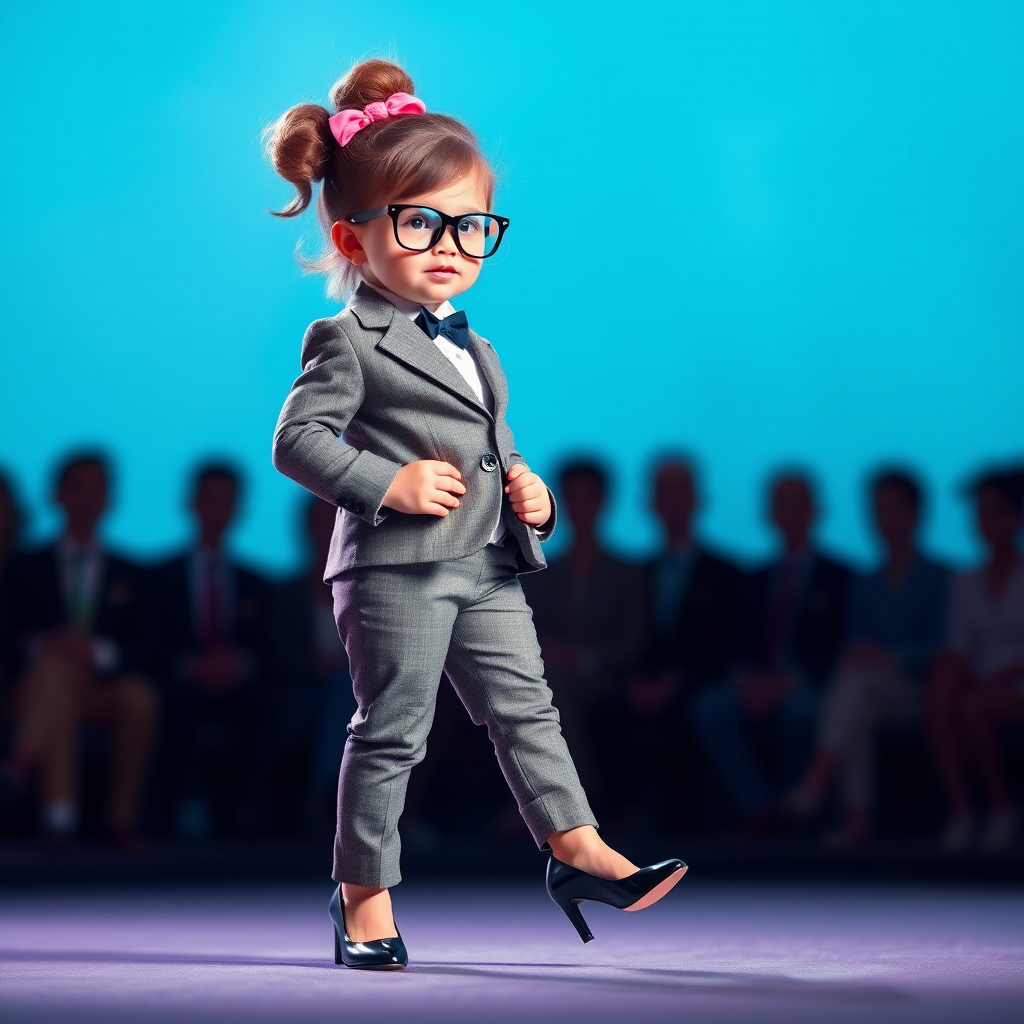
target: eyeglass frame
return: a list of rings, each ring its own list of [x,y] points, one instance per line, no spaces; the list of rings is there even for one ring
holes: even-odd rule
[[[457,229],[451,233],[456,245],[462,255],[470,259],[485,259],[496,254],[504,234],[510,223],[508,219],[494,214],[477,211],[452,217],[424,204],[399,203],[360,212],[347,219],[350,223],[359,224],[384,216],[389,216],[392,220],[396,243],[405,250],[415,252],[425,252],[438,243],[450,226]],[[404,245],[399,238],[398,214],[407,209],[424,209],[436,214],[441,218],[441,224],[425,247],[419,249]],[[488,217],[498,222],[498,236],[493,248],[489,253],[478,255],[467,253],[458,239],[457,223],[468,217]]]

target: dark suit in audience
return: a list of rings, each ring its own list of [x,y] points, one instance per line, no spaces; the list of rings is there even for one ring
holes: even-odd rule
[[[271,601],[266,582],[256,573],[236,563],[223,549],[223,538],[234,516],[240,481],[232,467],[211,463],[198,471],[192,506],[199,524],[200,542],[191,550],[155,567],[152,573],[168,713],[165,759],[172,774],[172,799],[176,805],[176,829],[182,836],[201,837],[215,830],[251,832],[264,825],[270,758],[267,731],[267,684],[270,671]]]
[[[547,569],[520,578],[533,614],[553,701],[559,711],[562,730],[582,781],[592,800],[601,801],[603,772],[598,759],[618,757],[614,751],[595,751],[593,744],[594,716],[621,683],[621,678],[636,664],[643,642],[643,611],[642,580],[638,567],[604,550],[595,531],[605,498],[607,479],[604,469],[597,463],[579,462],[565,466],[560,475],[560,506],[573,526],[573,547],[563,556],[552,560]]]
[[[279,828],[287,832],[300,829],[314,834],[324,828],[335,829],[337,781],[347,733],[346,728],[356,708],[345,649],[339,637],[334,615],[332,591],[322,580],[335,521],[336,507],[313,496],[305,506],[304,531],[311,557],[306,570],[274,587],[273,628],[277,674],[273,700],[275,730],[276,766],[274,796],[274,816]]]
[[[776,561],[745,576],[737,618],[735,667],[728,678],[695,694],[690,710],[696,738],[739,817],[750,822],[773,803],[782,789],[792,787],[807,763],[821,688],[832,669],[843,637],[849,569],[814,550],[809,541],[815,510],[810,483],[798,474],[778,477],[771,487],[771,519],[783,539],[784,554]],[[774,774],[768,771],[756,747],[767,747],[775,764]]]
[[[746,574],[741,585],[737,631],[737,650],[740,667],[770,674],[785,666],[794,667],[806,681],[819,689],[831,671],[844,636],[848,588],[851,576],[849,566],[811,548],[806,548]]]
[[[735,564],[696,541],[681,549],[668,550],[643,565],[645,595],[647,600],[648,637],[642,667],[649,672],[668,670],[674,672],[684,689],[690,690],[720,678],[731,662],[733,633],[741,575]]]
[[[598,718],[596,742],[600,749],[619,751],[614,762],[606,761],[605,784],[616,825],[644,830],[676,830],[683,827],[690,791],[677,768],[686,742],[685,703],[692,690],[722,676],[730,664],[730,645],[739,575],[737,567],[702,544],[693,534],[692,523],[699,501],[694,467],[687,460],[677,457],[661,461],[654,474],[652,504],[664,530],[665,548],[641,567],[645,638],[638,664],[624,678]]]
[[[146,624],[144,575],[138,566],[106,549],[96,535],[96,527],[107,506],[108,470],[104,457],[93,452],[70,457],[59,470],[55,499],[65,512],[67,527],[58,542],[15,557],[6,574],[4,604],[9,658],[18,676],[14,684],[14,744],[3,771],[9,783],[25,785],[35,777],[45,832],[53,838],[71,835],[77,828],[80,784],[78,746],[82,724],[94,723],[110,733],[110,778],[106,821],[113,841],[121,846],[137,846],[135,828],[158,717],[158,697],[148,676],[153,661]]]
[[[4,472],[0,471],[0,594],[4,593],[3,581],[16,554],[22,550],[22,535],[24,523],[24,516],[12,483]],[[0,607],[0,659],[5,659],[11,643],[8,620],[13,611],[11,607]],[[0,691],[3,690],[5,661],[0,660]]]
[[[24,518],[12,481],[0,470],[0,721],[6,722],[13,718],[13,679],[19,663],[18,644],[16,629],[17,599],[8,582],[9,573],[18,553],[22,550],[22,534]]]

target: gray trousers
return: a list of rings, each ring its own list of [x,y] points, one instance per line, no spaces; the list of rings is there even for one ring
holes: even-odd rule
[[[424,757],[442,670],[447,674],[474,723],[486,725],[502,771],[538,847],[544,850],[548,835],[581,825],[597,825],[561,732],[558,712],[551,700],[532,617],[516,573],[515,542],[508,538],[504,547],[488,545],[478,552],[450,561],[350,569],[333,580],[335,615],[349,658],[357,709],[350,722],[340,771],[333,879],[363,886],[389,887],[400,882],[398,821],[403,809],[410,770]]]

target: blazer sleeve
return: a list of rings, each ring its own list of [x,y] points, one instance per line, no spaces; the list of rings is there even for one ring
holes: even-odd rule
[[[360,363],[342,324],[333,319],[316,320],[307,330],[302,345],[302,373],[295,381],[280,414],[273,439],[272,463],[278,470],[324,500],[341,507],[374,527],[389,514],[381,503],[401,465],[345,443],[342,433],[358,412],[365,394]]]
[[[550,502],[551,512],[547,521],[543,524],[535,528],[538,540],[542,542],[546,541],[550,538],[554,531],[557,519],[557,514],[556,503],[554,495],[550,488],[545,485]]]
[[[557,519],[557,512],[555,496],[550,487],[544,484],[549,498],[551,512],[547,521],[539,526],[531,527],[539,541],[543,542],[549,539],[554,531]],[[519,451],[512,451],[509,456],[508,467],[518,464],[528,465]],[[505,428],[509,429],[506,422]]]

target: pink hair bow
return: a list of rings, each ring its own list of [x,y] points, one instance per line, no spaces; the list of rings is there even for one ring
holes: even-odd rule
[[[403,92],[392,93],[385,101],[376,101],[369,104],[362,110],[352,108],[339,111],[330,117],[329,124],[332,132],[340,146],[345,146],[357,132],[374,121],[382,120],[395,115],[426,113],[426,107],[422,100]]]

